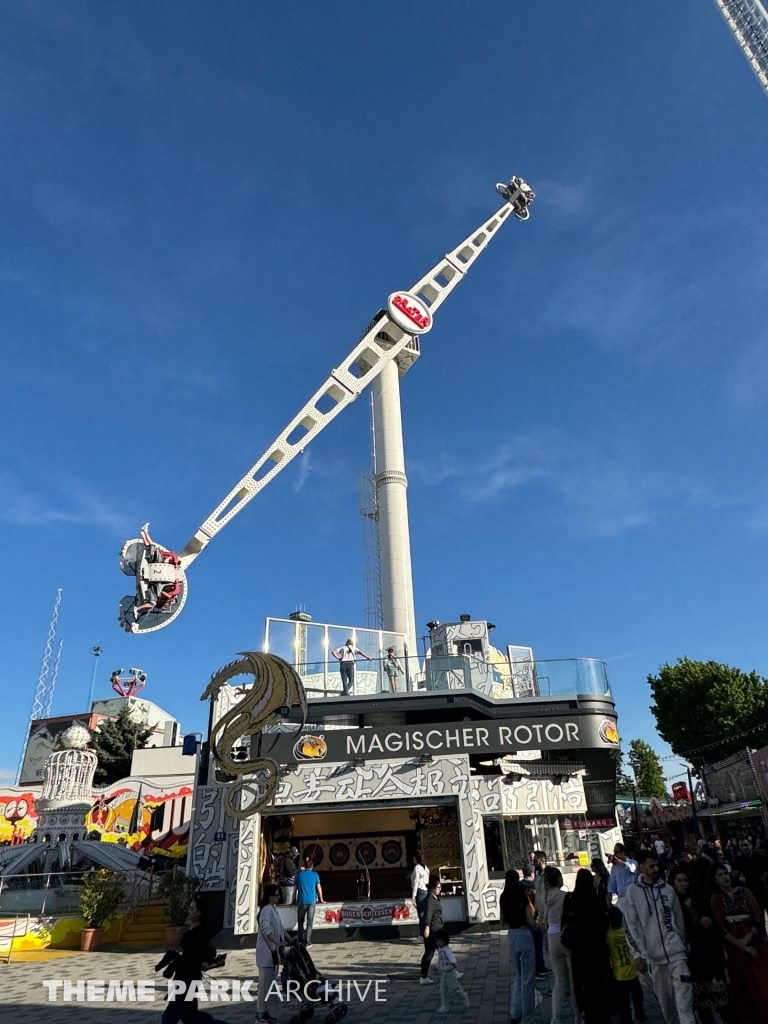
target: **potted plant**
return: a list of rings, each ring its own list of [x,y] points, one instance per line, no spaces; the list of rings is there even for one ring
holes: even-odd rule
[[[170,870],[165,872],[162,876],[157,889],[157,895],[167,900],[166,914],[167,918],[166,937],[166,949],[172,949],[178,948],[184,928],[190,900],[195,897],[200,888],[200,880],[194,876],[186,875],[175,866]]]
[[[84,925],[81,941],[81,951],[95,951],[99,948],[105,923],[117,913],[123,901],[125,876],[121,873],[105,869],[98,869],[84,876],[79,906]]]

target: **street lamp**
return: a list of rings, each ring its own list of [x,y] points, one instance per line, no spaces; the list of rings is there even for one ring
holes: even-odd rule
[[[696,811],[694,789],[692,781],[692,776],[690,766],[681,764],[680,766],[687,772],[689,787],[689,791],[694,828],[694,832],[698,838],[700,834],[699,829],[698,819]]]
[[[90,714],[91,704],[93,697],[98,661],[98,659],[103,652],[103,648],[99,646],[95,646],[91,649],[94,655],[94,665],[88,701],[87,709]]]

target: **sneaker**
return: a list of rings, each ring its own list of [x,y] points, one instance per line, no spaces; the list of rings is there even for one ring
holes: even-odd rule
[[[423,985],[432,985],[435,983],[434,982],[431,978],[427,977],[422,977],[420,980],[420,984]]]
[[[436,1012],[441,1013],[447,1013],[449,1010],[449,1006],[439,1005]]]

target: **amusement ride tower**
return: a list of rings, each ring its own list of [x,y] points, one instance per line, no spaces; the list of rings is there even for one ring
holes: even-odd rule
[[[399,378],[420,354],[420,337],[432,329],[434,312],[455,288],[510,215],[525,222],[535,195],[524,180],[514,176],[509,183],[495,186],[505,204],[436,265],[409,290],[392,292],[385,307],[376,314],[357,344],[267,450],[200,527],[178,555],[151,540],[145,526],[140,539],[127,540],[120,554],[121,571],[135,578],[135,594],[121,599],[118,621],[127,632],[150,632],[164,627],[182,611],[187,595],[186,571],[213,537],[349,404],[372,386],[376,461],[374,478],[380,547],[383,628],[405,636],[406,654],[417,654],[399,384]]]

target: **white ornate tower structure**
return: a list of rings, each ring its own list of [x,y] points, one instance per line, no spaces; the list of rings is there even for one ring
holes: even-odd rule
[[[93,801],[93,781],[97,763],[97,754],[86,748],[91,738],[89,729],[75,723],[60,736],[65,748],[50,755],[45,761],[41,799],[37,800],[38,824],[31,837],[33,841],[79,840],[84,838],[84,819]]]

